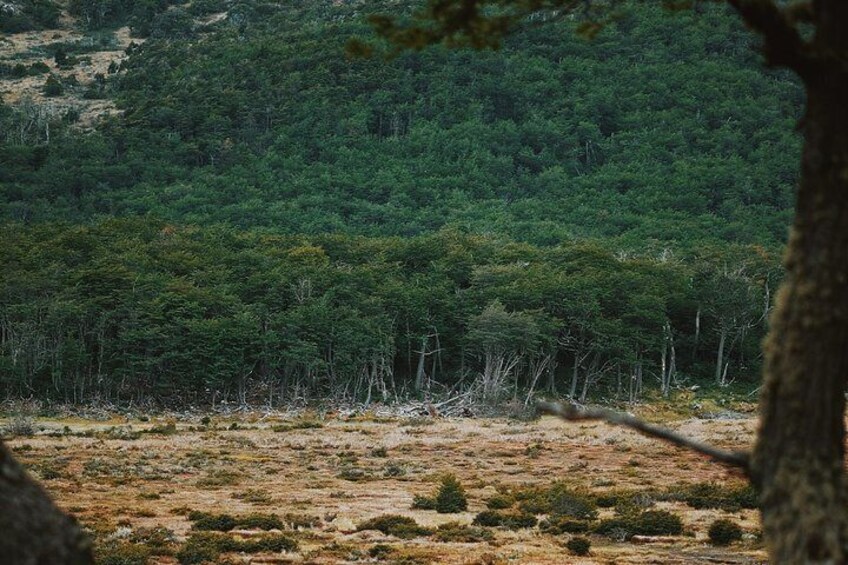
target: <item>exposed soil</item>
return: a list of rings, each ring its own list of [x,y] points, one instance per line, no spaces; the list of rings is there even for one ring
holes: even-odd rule
[[[410,563],[762,563],[766,557],[755,537],[760,525],[755,511],[696,510],[678,502],[657,501],[653,509],[671,510],[683,519],[685,534],[655,543],[616,542],[594,534],[589,557],[575,557],[564,547],[570,536],[542,534],[538,528],[512,531],[496,527],[494,541],[475,543],[439,543],[427,538],[402,540],[373,531],[355,532],[358,523],[389,512],[412,517],[421,525],[433,526],[452,521],[470,523],[499,485],[547,485],[556,480],[597,492],[622,489],[663,490],[675,485],[707,481],[738,482],[740,477],[728,470],[692,454],[602,423],[565,423],[550,417],[529,423],[495,419],[434,420],[427,418],[385,420],[366,415],[347,420],[329,419],[316,428],[274,431],[271,426],[287,423],[280,419],[247,417],[230,430],[232,422],[214,419],[208,428],[196,421],[176,421],[176,430],[124,439],[111,438],[163,425],[164,421],[135,422],[42,421],[37,435],[8,442],[59,502],[99,536],[110,536],[122,528],[165,526],[183,539],[191,530],[185,509],[234,514],[257,512],[318,516],[320,525],[293,533],[301,546],[297,553],[230,556],[240,563],[328,563],[375,562],[363,551],[379,543],[391,546]],[[756,421],[747,418],[730,420],[684,420],[670,424],[681,432],[731,449],[749,446]],[[454,473],[469,492],[469,512],[448,515],[409,509],[416,494],[431,494],[441,473]],[[731,518],[743,527],[747,539],[723,549],[707,544],[708,524],[719,516]],[[155,563],[176,563],[174,557],[162,557]],[[613,509],[601,509],[602,516],[612,516]]]

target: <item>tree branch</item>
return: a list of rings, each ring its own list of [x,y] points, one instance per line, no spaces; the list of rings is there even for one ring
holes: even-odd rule
[[[748,475],[750,455],[746,452],[734,451],[726,451],[686,437],[666,428],[648,423],[638,418],[622,413],[606,409],[590,408],[582,408],[572,404],[568,405],[548,402],[539,402],[538,407],[540,411],[557,416],[566,421],[595,420],[602,420],[612,424],[632,428],[647,436],[662,440],[706,456],[720,463],[741,469]]]
[[[802,78],[811,72],[810,66],[813,60],[809,53],[809,46],[803,39],[794,24],[791,15],[783,10],[772,0],[728,0],[729,4],[738,12],[748,27],[762,35],[764,40],[763,50],[768,64],[772,66],[789,68],[799,74]]]

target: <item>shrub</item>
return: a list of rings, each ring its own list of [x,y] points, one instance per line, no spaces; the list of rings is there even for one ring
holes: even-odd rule
[[[759,507],[758,493],[749,485],[741,485],[728,487],[714,483],[696,483],[669,490],[669,497],[674,500],[683,502],[696,509],[719,509],[731,512],[737,511],[741,508],[754,509]]]
[[[409,539],[417,537],[430,535],[432,531],[417,524],[415,520],[406,516],[394,515],[389,514],[373,518],[361,524],[357,527],[357,531],[372,530],[377,530],[387,535],[391,535],[403,539]]]
[[[266,530],[279,529],[284,529],[284,523],[278,516],[274,515],[258,513],[235,517],[225,514],[210,514],[195,511],[189,514],[189,520],[194,522],[191,529],[199,531],[212,531],[227,532],[237,528]]]
[[[742,539],[742,530],[740,526],[731,520],[725,519],[718,519],[713,522],[709,528],[708,535],[711,543],[715,545],[727,545],[731,543]]]
[[[297,549],[297,542],[284,534],[274,534],[243,540],[238,540],[224,534],[209,532],[202,532],[191,535],[177,554],[178,562],[184,565],[191,565],[216,560],[222,552],[241,552],[248,553],[293,551]]]
[[[13,437],[29,437],[35,435],[35,421],[28,415],[19,413],[14,416],[3,429],[3,432],[7,435]]]
[[[632,518],[620,518],[605,519],[600,521],[593,529],[594,533],[605,536],[616,541],[624,541],[630,539],[634,534],[633,530],[634,528]]]
[[[566,546],[572,554],[580,556],[584,556],[589,554],[590,549],[591,545],[590,541],[584,537],[574,537],[566,543]]]
[[[436,501],[435,497],[431,496],[419,495],[414,495],[413,502],[411,508],[421,510],[436,510]]]
[[[452,542],[471,543],[489,541],[494,538],[492,532],[484,528],[465,525],[455,522],[450,522],[439,526],[434,535],[435,540],[441,542]]]
[[[524,512],[502,511],[487,510],[479,513],[474,519],[473,524],[475,525],[493,527],[503,527],[514,530],[518,529],[535,527],[537,523],[536,517],[532,514]]]
[[[232,516],[224,514],[215,515],[199,513],[192,513],[188,518],[194,522],[191,529],[201,531],[210,531],[227,532],[235,528],[237,524],[236,520]]]
[[[682,521],[678,516],[666,511],[658,510],[643,512],[634,518],[633,523],[633,533],[639,535],[679,535],[683,529]]]
[[[435,498],[435,510],[439,513],[455,513],[467,510],[467,499],[464,489],[454,475],[448,475],[442,481],[441,485]]]
[[[560,535],[564,533],[584,533],[589,531],[589,522],[560,516],[561,517],[551,517],[540,523],[540,528],[543,532],[555,535]]]
[[[121,542],[111,542],[98,548],[95,552],[97,563],[103,565],[146,565],[149,559],[152,555],[152,551],[145,546],[131,543]]]
[[[53,76],[51,74],[47,79],[43,87],[43,94],[48,97],[56,97],[60,96],[64,94],[64,88],[61,82]]]
[[[499,494],[489,498],[486,502],[487,508],[493,510],[498,510],[511,508],[514,505],[515,501],[511,496]]]
[[[515,496],[519,501],[519,507],[522,511],[533,514],[545,514],[569,517],[584,520],[593,520],[597,518],[596,504],[592,498],[586,494],[577,492],[560,483],[555,483],[546,489],[542,488],[532,488],[516,492]]]
[[[282,520],[278,516],[270,514],[263,514],[256,513],[236,518],[236,527],[240,528],[265,530],[266,531],[276,529],[281,530],[285,527]]]

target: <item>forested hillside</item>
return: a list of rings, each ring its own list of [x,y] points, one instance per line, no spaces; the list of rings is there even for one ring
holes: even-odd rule
[[[99,39],[126,25],[136,39],[125,60],[89,84],[54,74],[50,67],[75,68],[82,44],[46,46],[47,71],[0,60],[0,83],[31,72],[45,79],[44,93],[62,110],[38,112],[19,103],[0,105],[0,213],[4,246],[0,250],[0,381],[7,395],[37,395],[65,401],[178,399],[196,401],[326,395],[381,399],[436,387],[471,386],[488,399],[529,387],[557,389],[558,393],[636,396],[644,388],[702,379],[724,383],[756,375],[771,293],[781,275],[777,259],[786,236],[800,145],[793,128],[803,104],[801,87],[786,74],[764,70],[743,27],[722,5],[670,14],[661,8],[632,3],[591,42],[573,32],[579,21],[534,21],[495,52],[432,50],[393,58],[350,59],[343,50],[347,39],[371,34],[364,15],[373,10],[408,11],[402,4],[313,1],[74,2],[67,6],[77,25]],[[47,29],[57,21],[48,0],[12,3],[18,11],[0,13],[2,31]],[[112,99],[121,112],[92,128],[79,126],[74,99]]]

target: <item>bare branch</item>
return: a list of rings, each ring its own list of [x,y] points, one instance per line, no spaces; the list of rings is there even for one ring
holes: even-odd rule
[[[648,423],[638,418],[622,413],[606,409],[588,408],[549,402],[539,402],[537,406],[543,412],[557,416],[567,421],[594,420],[602,420],[609,423],[634,429],[647,436],[659,439],[704,455],[720,463],[741,469],[748,475],[750,455],[746,452],[723,450],[683,436],[673,431],[663,427]]]
[[[802,77],[807,76],[811,71],[810,67],[813,60],[809,53],[809,46],[802,38],[799,31],[793,22],[793,14],[788,13],[782,9],[772,0],[728,0],[729,4],[734,7],[748,26],[763,36],[766,61],[769,65],[785,67],[795,71]]]

